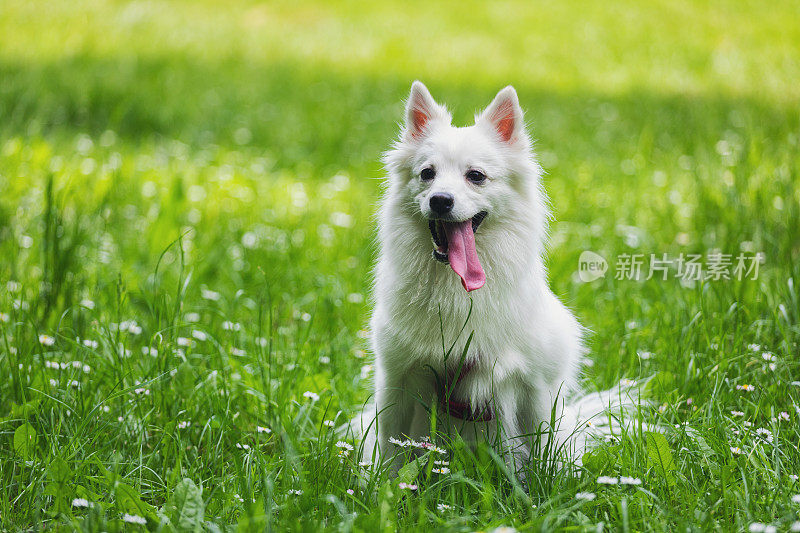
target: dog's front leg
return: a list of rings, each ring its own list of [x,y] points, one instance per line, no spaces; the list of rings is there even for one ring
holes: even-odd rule
[[[404,439],[409,433],[414,411],[414,405],[409,393],[404,373],[390,374],[384,366],[379,364],[376,369],[375,382],[376,386],[375,390],[376,410],[377,414],[378,454],[382,461],[392,459],[392,465],[395,471],[401,466],[402,458],[399,447],[390,442],[390,438]]]
[[[498,419],[501,433],[500,440],[507,468],[524,484],[526,480],[526,468],[530,459],[530,448],[528,442],[530,437],[521,426],[519,416],[520,409],[519,400],[514,394],[509,394],[496,401]]]

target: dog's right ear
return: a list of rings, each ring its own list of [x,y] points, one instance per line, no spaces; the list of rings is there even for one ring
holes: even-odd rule
[[[411,88],[411,92],[406,104],[406,120],[404,136],[410,139],[417,139],[421,137],[429,126],[431,122],[444,119],[449,121],[450,117],[446,109],[435,102],[426,86],[419,81],[414,81]]]

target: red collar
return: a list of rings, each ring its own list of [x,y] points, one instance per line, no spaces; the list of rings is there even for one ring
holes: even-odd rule
[[[445,382],[443,383],[437,379],[437,393],[440,407],[451,416],[462,420],[474,422],[486,422],[490,421],[494,418],[494,414],[490,404],[488,402],[478,409],[474,409],[469,402],[456,400],[452,397],[452,391],[473,369],[475,365],[474,361],[464,362],[461,368],[447,373]],[[448,391],[451,393],[448,399]]]

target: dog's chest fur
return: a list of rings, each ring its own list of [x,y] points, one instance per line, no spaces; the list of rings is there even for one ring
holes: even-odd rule
[[[489,280],[485,287],[468,296],[448,266],[434,261],[426,254],[409,254],[399,270],[394,267],[379,268],[377,280],[377,303],[373,319],[373,331],[387,343],[402,346],[403,356],[385,362],[400,372],[430,367],[438,372],[451,371],[457,366],[469,341],[466,359],[477,362],[465,385],[478,381],[497,381],[507,379],[516,374],[530,373],[534,364],[541,373],[552,374],[551,363],[543,352],[544,348],[537,338],[533,326],[542,311],[542,286],[533,277],[534,271],[520,280],[504,279],[502,269],[494,268],[491,261],[486,261]],[[417,249],[426,250],[425,243],[414,243]]]

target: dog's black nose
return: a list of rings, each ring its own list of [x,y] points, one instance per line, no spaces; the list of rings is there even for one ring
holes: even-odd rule
[[[452,194],[448,193],[435,193],[430,198],[430,206],[433,212],[438,215],[444,215],[448,213],[452,210],[454,203],[454,198]]]

